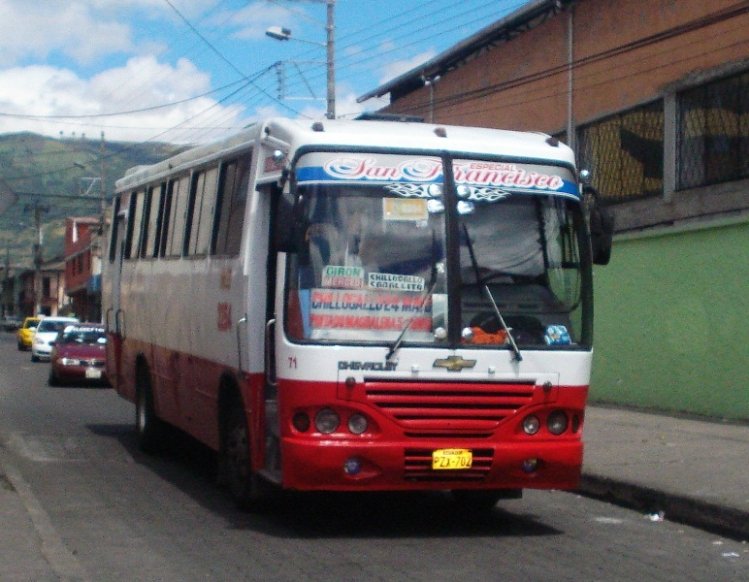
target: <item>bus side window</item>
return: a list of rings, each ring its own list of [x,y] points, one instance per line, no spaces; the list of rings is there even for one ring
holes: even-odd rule
[[[242,157],[226,162],[222,167],[218,198],[218,221],[215,233],[214,254],[234,256],[239,254],[249,182],[252,154],[248,153]]]
[[[125,258],[130,259],[139,257],[139,249],[142,227],[145,192],[139,191],[131,194],[129,214],[132,218],[129,222],[125,250]]]
[[[172,185],[170,214],[169,217],[169,235],[166,247],[165,256],[178,257],[183,254],[183,248],[185,231],[186,217],[189,194],[189,176],[184,176],[176,180]]]
[[[114,263],[116,256],[118,235],[118,231],[120,223],[118,219],[119,213],[121,206],[122,197],[116,197],[114,204],[114,208],[112,214],[112,218],[109,243],[109,248],[108,259],[110,263]]]
[[[162,209],[162,197],[163,185],[160,184],[149,189],[149,203],[146,209],[145,226],[141,255],[146,258],[152,258],[157,255],[158,245],[159,229],[160,213]]]
[[[193,180],[194,194],[192,201],[188,255],[204,255],[208,253],[210,240],[217,189],[216,181],[218,172],[217,168],[211,168],[197,173]]]
[[[174,181],[169,181],[165,186],[163,205],[161,212],[157,256],[162,257],[166,256],[167,245],[171,232],[170,220],[171,212],[171,204],[174,186]]]

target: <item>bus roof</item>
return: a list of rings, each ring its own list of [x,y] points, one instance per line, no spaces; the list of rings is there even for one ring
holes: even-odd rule
[[[485,128],[429,124],[418,122],[357,120],[327,120],[319,121],[270,118],[225,139],[191,149],[151,166],[139,166],[132,168],[117,183],[117,191],[132,188],[184,167],[206,162],[223,155],[228,151],[238,151],[264,139],[272,139],[287,145],[292,152],[303,146],[338,147],[357,149],[372,149],[393,148],[438,154],[447,152],[469,156],[504,156],[538,162],[574,166],[574,155],[570,148],[546,134]]]

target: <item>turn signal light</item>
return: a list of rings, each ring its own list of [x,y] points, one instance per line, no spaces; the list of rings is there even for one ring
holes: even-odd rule
[[[306,432],[310,427],[311,423],[310,418],[308,414],[303,412],[299,412],[294,415],[292,419],[292,423],[295,429],[300,432]]]

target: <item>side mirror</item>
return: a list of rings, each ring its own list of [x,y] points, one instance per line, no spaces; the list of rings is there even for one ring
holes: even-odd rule
[[[590,232],[593,264],[607,265],[610,261],[615,220],[611,212],[600,203],[600,196],[596,190],[588,185],[583,188],[583,194],[590,200],[589,209],[589,226]]]
[[[305,231],[304,225],[302,205],[298,200],[294,201],[289,194],[282,194],[279,199],[276,214],[276,223],[274,229],[274,242],[276,252],[296,253],[300,252],[303,247],[303,239]]]

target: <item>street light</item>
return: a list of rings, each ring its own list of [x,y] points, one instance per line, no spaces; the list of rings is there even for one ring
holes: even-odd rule
[[[266,30],[266,35],[273,39],[283,41],[294,40],[307,43],[312,44],[326,48],[327,86],[327,108],[326,117],[329,119],[335,119],[335,75],[334,52],[334,12],[335,0],[319,0],[325,2],[327,8],[326,29],[327,37],[325,43],[306,40],[293,37],[290,29],[278,26],[272,26]]]
[[[290,40],[291,36],[291,30],[287,28],[276,26],[274,26],[267,29],[265,34],[268,36],[277,40],[285,41]],[[316,44],[324,44],[322,43],[313,43]]]

